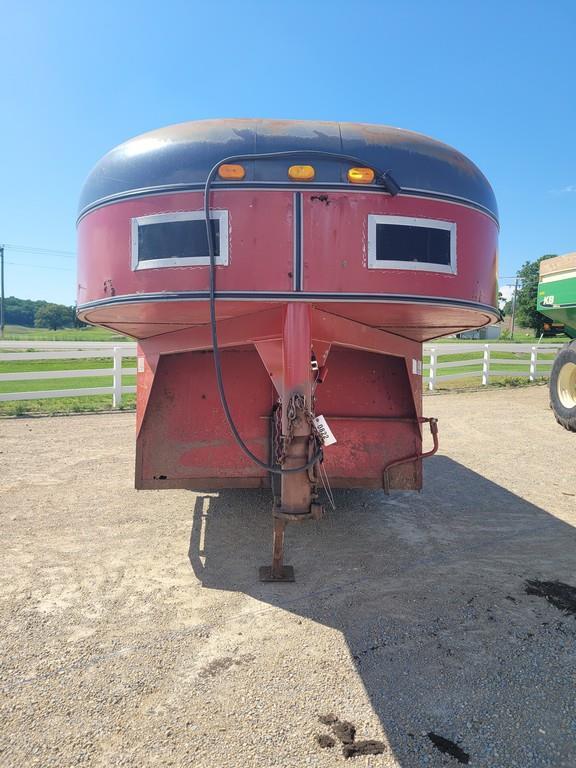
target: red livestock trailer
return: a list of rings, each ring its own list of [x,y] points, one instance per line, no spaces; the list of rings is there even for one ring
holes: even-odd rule
[[[293,570],[282,563],[285,524],[321,516],[320,486],[420,490],[423,458],[437,450],[437,422],[422,417],[422,341],[497,321],[497,207],[491,187],[477,167],[457,150],[422,135],[386,126],[324,122],[231,119],[190,122],[143,134],[110,151],[95,167],[84,185],[79,214],[78,314],[82,320],[126,333],[138,340],[136,488],[144,489],[182,488],[201,489],[272,487],[273,495],[274,543],[272,568],[261,568],[261,579],[293,580]],[[427,422],[432,434],[432,448],[423,453],[423,428]]]

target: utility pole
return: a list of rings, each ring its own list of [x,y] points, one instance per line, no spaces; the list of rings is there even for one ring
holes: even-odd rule
[[[514,341],[515,321],[517,295],[518,277],[516,276],[514,285],[514,289],[512,305],[512,310],[511,331],[511,341]]]
[[[4,291],[4,245],[0,245],[0,338],[4,338],[4,327],[5,323],[4,316],[4,298],[5,300]]]

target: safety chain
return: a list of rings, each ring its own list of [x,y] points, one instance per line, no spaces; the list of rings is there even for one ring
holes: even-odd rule
[[[282,458],[282,410],[281,403],[278,402],[273,411],[273,417],[274,421],[273,426],[273,449],[274,453],[273,458],[273,464],[279,466]]]
[[[280,402],[274,412],[275,423],[274,428],[274,439],[275,461],[281,467],[287,456],[288,449],[293,439],[295,426],[298,419],[299,413],[303,413],[306,420],[311,428],[311,432],[318,447],[321,447],[322,442],[314,423],[314,413],[306,407],[306,400],[303,394],[299,393],[294,393],[289,400],[286,409],[286,413],[288,424],[287,434],[282,435],[282,408]]]

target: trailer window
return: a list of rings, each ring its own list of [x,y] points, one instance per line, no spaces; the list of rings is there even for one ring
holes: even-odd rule
[[[176,266],[200,266],[209,264],[209,259],[206,226],[203,210],[190,212],[178,212],[145,216],[132,219],[132,266],[135,270]],[[228,211],[211,211],[211,224],[214,237],[216,264],[228,265]]]
[[[391,216],[368,215],[368,268],[415,270],[456,273],[456,224],[452,222],[399,216]]]

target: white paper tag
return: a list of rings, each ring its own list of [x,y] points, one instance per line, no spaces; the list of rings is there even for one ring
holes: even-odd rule
[[[422,362],[421,360],[413,359],[412,362],[412,369],[413,375],[422,375]]]
[[[316,429],[321,439],[324,446],[328,446],[333,444],[337,442],[325,419],[323,415],[319,415],[314,418],[313,422]]]
[[[144,373],[145,369],[145,358],[143,357],[138,357],[137,360],[137,372],[140,373]]]

